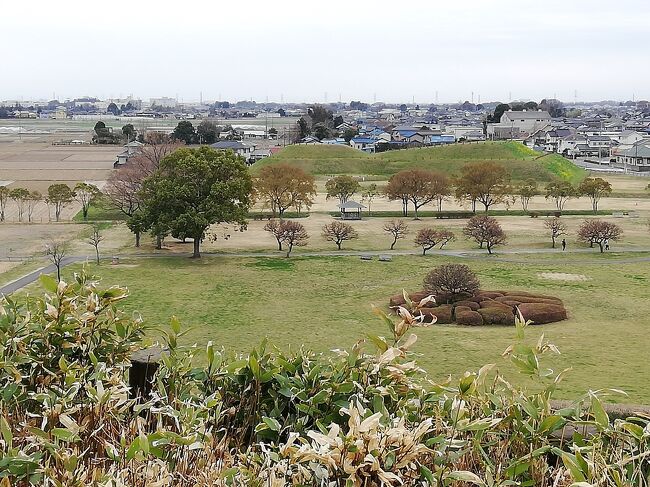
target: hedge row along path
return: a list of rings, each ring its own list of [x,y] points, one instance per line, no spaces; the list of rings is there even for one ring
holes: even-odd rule
[[[480,259],[489,258],[496,262],[541,264],[548,263],[548,261],[520,260],[500,257],[500,255],[571,253],[594,253],[594,249],[586,248],[576,248],[565,251],[550,249],[503,249],[489,257],[485,250],[476,249],[459,251],[445,250],[436,251],[432,256],[438,255],[471,259]],[[369,256],[378,257],[382,255],[399,256],[421,256],[421,250],[407,250],[397,251],[337,251],[297,252],[292,255],[296,257],[341,257],[350,256],[354,257]],[[51,274],[56,272],[55,266],[50,264],[29,273],[15,280],[0,287],[0,295],[8,295],[25,287],[38,279],[41,274]],[[284,252],[265,252],[235,253],[202,252],[202,257],[247,258],[285,258]],[[136,254],[117,254],[117,257],[131,260],[164,257],[191,258],[191,253],[162,253]],[[650,255],[646,257],[628,258],[628,259],[580,261],[581,264],[612,265],[650,261]],[[62,263],[62,267],[77,263],[92,262],[95,257],[88,255],[67,256]],[[611,254],[632,253],[650,253],[650,248],[626,248],[610,251]],[[30,257],[13,256],[11,260],[22,260]],[[110,260],[112,257],[102,257],[102,260]]]

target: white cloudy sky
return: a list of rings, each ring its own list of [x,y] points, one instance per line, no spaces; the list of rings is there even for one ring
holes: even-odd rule
[[[87,94],[104,97],[132,94],[137,97],[176,96],[186,101],[197,100],[202,90],[204,100],[225,100],[316,101],[344,99],[433,102],[437,91],[440,102],[482,97],[481,101],[552,97],[572,101],[576,89],[579,100],[650,98],[650,0],[460,0],[362,1],[257,0],[155,1],[21,0],[0,2],[0,64],[0,99],[50,98],[54,92],[59,99]]]

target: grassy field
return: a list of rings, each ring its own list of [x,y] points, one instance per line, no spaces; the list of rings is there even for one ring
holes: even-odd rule
[[[373,154],[368,154],[345,146],[311,145],[301,145],[289,146],[270,158],[262,160],[253,166],[253,171],[266,165],[283,162],[296,165],[315,175],[349,174],[387,177],[401,170],[412,168],[433,169],[456,175],[465,163],[479,161],[494,161],[503,163],[508,167],[514,180],[533,178],[541,182],[550,180],[557,176],[575,183],[585,177],[586,172],[560,156],[556,154],[542,156],[519,143],[513,142],[484,142],[473,144],[456,144],[447,146],[410,149]]]
[[[91,267],[91,271],[102,276],[104,285],[119,284],[128,286],[132,295],[123,305],[128,312],[139,312],[150,325],[165,325],[170,315],[176,314],[191,330],[184,341],[202,346],[209,340],[230,350],[245,352],[265,337],[281,348],[305,346],[320,351],[348,347],[368,333],[387,334],[385,327],[371,312],[371,305],[386,306],[387,297],[403,289],[417,290],[428,269],[444,262],[456,261],[468,263],[479,275],[484,289],[522,289],[552,294],[564,299],[571,315],[568,321],[529,329],[529,339],[536,339],[542,332],[563,351],[550,365],[557,369],[574,368],[560,387],[560,397],[575,397],[590,388],[619,387],[630,394],[620,402],[650,402],[650,363],[646,360],[650,305],[646,297],[647,284],[650,279],[650,263],[638,260],[630,263],[629,255],[614,263],[615,256],[586,256],[556,254],[552,260],[517,255],[518,262],[507,262],[492,258],[462,260],[454,258],[401,256],[389,263],[361,261],[353,257],[324,257],[283,259],[251,258],[205,258],[199,261],[174,258],[127,260],[117,266]],[[418,330],[420,363],[438,379],[489,363],[497,363],[506,372],[511,369],[499,355],[513,339],[514,330],[510,327],[459,327],[451,324]],[[539,277],[541,273],[574,273],[587,280],[558,280]]]

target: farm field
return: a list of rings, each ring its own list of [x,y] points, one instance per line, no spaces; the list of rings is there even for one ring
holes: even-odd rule
[[[361,261],[356,257],[323,257],[282,259],[209,257],[198,261],[176,258],[126,259],[119,265],[90,266],[88,270],[101,276],[103,285],[119,284],[130,287],[131,295],[122,305],[127,312],[139,312],[150,326],[164,326],[172,314],[177,315],[189,331],[183,341],[187,344],[196,343],[202,349],[209,340],[229,350],[246,352],[265,337],[280,348],[304,346],[319,351],[348,347],[368,333],[387,334],[385,327],[371,312],[371,304],[386,308],[388,296],[404,289],[417,291],[426,272],[436,265],[449,262],[465,262],[478,274],[484,289],[519,289],[556,295],[564,300],[570,315],[569,321],[528,328],[528,339],[536,339],[543,332],[563,353],[553,359],[551,366],[559,370],[569,367],[573,369],[560,385],[559,396],[572,399],[592,388],[620,388],[629,393],[620,402],[650,402],[650,386],[645,378],[650,372],[650,363],[646,360],[650,305],[644,293],[650,276],[650,261],[635,260],[559,254],[551,260],[538,261],[537,256],[518,256],[519,263],[484,258],[473,260],[444,257],[396,256],[392,262]],[[513,327],[458,327],[451,324],[417,330],[421,365],[438,380],[494,362],[507,374],[511,367],[499,356],[514,337]],[[64,271],[69,276],[78,266]],[[29,292],[37,292],[37,285],[32,285]]]

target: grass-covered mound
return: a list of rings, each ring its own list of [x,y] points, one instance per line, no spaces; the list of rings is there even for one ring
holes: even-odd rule
[[[543,182],[559,177],[575,183],[585,178],[585,171],[557,154],[541,155],[517,142],[482,142],[470,144],[455,144],[446,146],[409,149],[372,154],[368,154],[345,146],[325,145],[295,145],[287,147],[273,156],[257,163],[251,168],[254,172],[259,168],[269,164],[284,163],[295,165],[314,175],[348,174],[376,176],[386,178],[404,169],[418,168],[442,171],[451,174],[457,174],[462,166],[468,162],[485,161],[494,161],[503,163],[509,169],[514,180],[524,180],[530,178]]]

